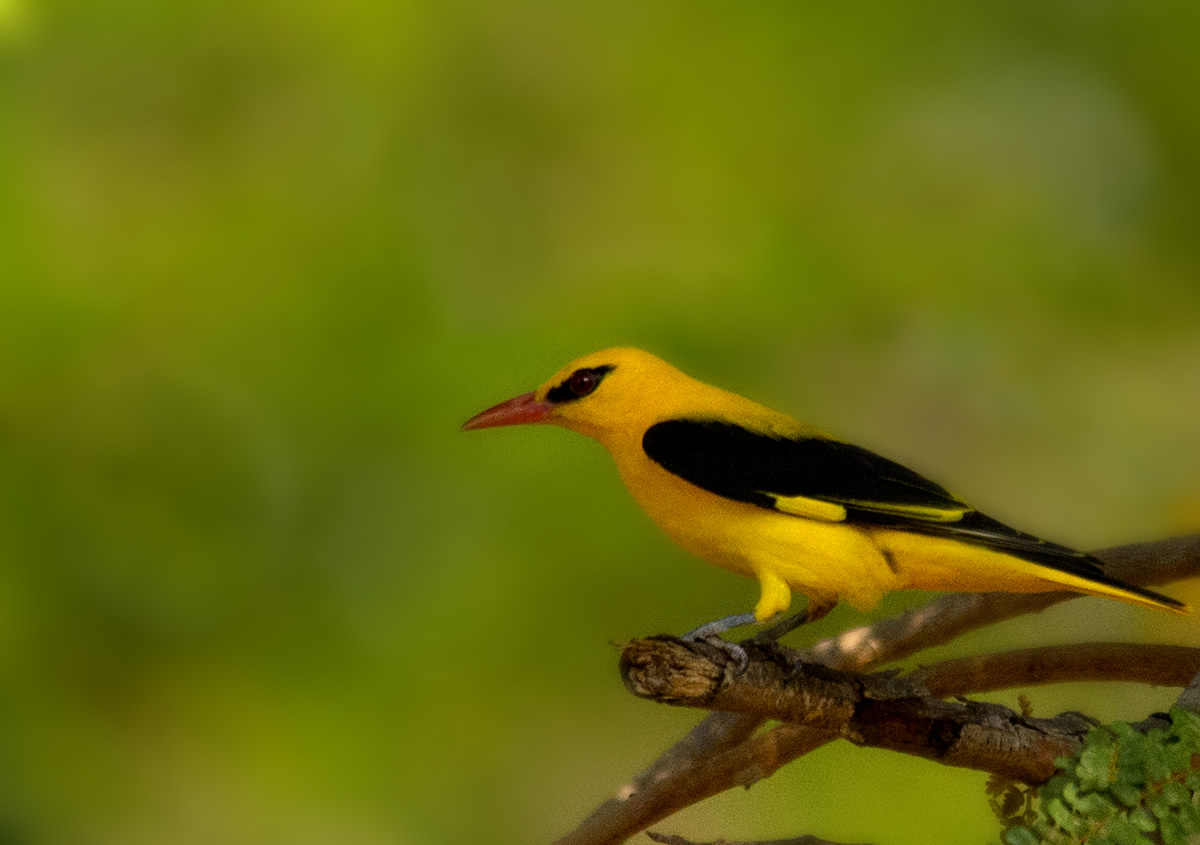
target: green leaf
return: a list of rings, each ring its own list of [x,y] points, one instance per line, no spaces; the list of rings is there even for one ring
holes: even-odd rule
[[[1118,808],[1106,792],[1088,792],[1086,793],[1076,793],[1075,799],[1072,803],[1076,813],[1090,820],[1099,820],[1113,816],[1118,812]]]
[[[1161,791],[1164,800],[1172,807],[1179,807],[1190,802],[1192,797],[1189,790],[1180,783],[1176,781],[1170,781],[1164,785]]]
[[[1124,722],[1090,732],[1077,759],[1059,759],[1060,772],[1035,793],[1034,815],[1025,819],[1027,826],[1007,830],[1002,839],[1006,845],[1134,845],[1200,845],[1200,773],[1193,761],[1200,752],[1200,718],[1191,713],[1172,713],[1172,727],[1142,734]]]
[[[1115,769],[1115,781],[1140,787],[1146,782],[1146,750],[1149,739],[1136,731],[1126,723],[1117,723],[1112,727],[1117,734],[1117,757]]]
[[[1112,779],[1115,750],[1109,737],[1109,741],[1086,745],[1081,753],[1076,772],[1080,788],[1087,790],[1102,790],[1107,788]],[[1089,736],[1089,744],[1093,736],[1109,736],[1094,730]]]
[[[1161,820],[1170,813],[1170,806],[1161,795],[1160,793],[1148,793],[1145,798],[1145,806],[1157,817]]]
[[[1132,808],[1137,807],[1141,804],[1143,795],[1141,788],[1128,783],[1117,782],[1111,785],[1108,790],[1116,799],[1127,807]]]
[[[1189,842],[1189,832],[1176,814],[1169,814],[1161,819],[1160,832],[1165,845],[1194,845]]]
[[[1106,831],[1106,838],[1115,845],[1152,845],[1151,840],[1147,838],[1139,828],[1126,818],[1119,817],[1111,820]]]
[[[1046,812],[1057,826],[1074,835],[1078,833],[1085,824],[1069,808],[1062,799],[1055,798],[1045,803]]]
[[[1177,737],[1167,737],[1164,741],[1163,749],[1165,762],[1172,772],[1179,772],[1186,771],[1190,765],[1190,761],[1193,751]]]
[[[1147,782],[1152,782],[1166,779],[1171,774],[1172,769],[1167,759],[1167,752],[1163,745],[1147,741],[1143,745],[1145,760],[1145,778]]]
[[[1074,808],[1079,800],[1080,791],[1078,785],[1073,782],[1069,782],[1063,788],[1061,795],[1062,800]]]
[[[1002,835],[1003,842],[1007,845],[1041,845],[1039,838],[1028,828],[1022,826],[1011,828]]]
[[[1139,807],[1130,812],[1127,820],[1141,831],[1146,833],[1155,832],[1158,828],[1158,823],[1156,818],[1155,818],[1143,808]]]
[[[1190,834],[1200,834],[1200,807],[1195,803],[1196,799],[1194,798],[1190,801],[1180,806],[1178,811],[1181,821]],[[1200,842],[1200,836],[1196,837]]]
[[[1066,786],[1074,782],[1072,777],[1065,774],[1055,774],[1038,792],[1039,797],[1043,800],[1048,800],[1054,797],[1061,797]],[[1065,761],[1066,765],[1061,767],[1073,772],[1077,761],[1073,758],[1058,758]]]
[[[1188,711],[1176,708],[1170,712],[1174,735],[1178,736],[1183,744],[1193,752],[1200,751],[1200,715],[1194,714]]]

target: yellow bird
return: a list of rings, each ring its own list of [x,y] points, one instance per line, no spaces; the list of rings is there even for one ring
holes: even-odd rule
[[[873,608],[884,594],[900,589],[1025,593],[1068,590],[1180,613],[1190,612],[1184,604],[1161,594],[1109,577],[1095,557],[1022,533],[988,517],[932,481],[873,452],[839,440],[795,418],[694,379],[646,351],[616,347],[572,361],[538,389],[488,409],[463,424],[465,430],[530,423],[555,424],[594,438],[607,448],[632,496],[670,538],[697,557],[758,580],[762,591],[753,613],[727,618],[691,633],[703,636],[753,621],[763,623],[788,609],[793,591],[809,596],[808,620],[820,618],[842,598],[861,611]]]

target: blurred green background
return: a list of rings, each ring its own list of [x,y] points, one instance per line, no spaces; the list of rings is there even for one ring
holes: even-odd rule
[[[0,0],[0,843],[538,843],[560,836],[699,717],[633,700],[620,688],[614,643],[749,608],[756,585],[687,559],[632,506],[600,447],[557,429],[458,433],[468,415],[534,386],[572,357],[617,342],[643,345],[703,378],[790,411],[929,473],[1003,520],[1089,549],[1195,529],[1200,521],[1200,50],[1200,6],[1193,2],[809,3],[615,2],[51,2]],[[658,827],[702,838],[768,838],[802,834],[890,844],[995,840],[981,776],[835,744],[748,791],[731,792]],[[941,655],[1096,637],[1196,643],[1196,624],[1089,598],[970,638]],[[1171,700],[1171,691],[1072,685],[1033,693],[1039,715],[1076,707],[1100,718],[1139,717]],[[818,630],[828,634],[869,618],[841,607]],[[895,596],[878,613],[894,612],[923,597]],[[1170,592],[1197,603],[1200,589],[1179,585]]]

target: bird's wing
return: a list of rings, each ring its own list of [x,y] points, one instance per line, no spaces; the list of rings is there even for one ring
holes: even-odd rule
[[[666,470],[716,495],[798,516],[879,526],[955,539],[1003,551],[1034,562],[1094,578],[1102,572],[1090,556],[1016,530],[985,516],[934,482],[905,467],[858,446],[822,437],[782,437],[760,432],[721,419],[673,419],[652,425],[643,436],[643,448],[647,456]]]
[[[788,512],[795,508],[827,513],[832,520],[840,521],[861,513],[929,522],[956,522],[973,509],[937,484],[901,465],[862,448],[824,437],[782,437],[754,431],[728,421],[711,419],[673,419],[652,425],[644,434],[642,448],[651,459],[670,472],[710,492],[731,499]]]

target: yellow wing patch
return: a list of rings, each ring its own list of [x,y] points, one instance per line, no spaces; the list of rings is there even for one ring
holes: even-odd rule
[[[858,509],[904,517],[908,517],[919,521],[947,523],[960,521],[967,514],[974,510],[968,506],[958,507],[938,507],[885,502],[863,501],[844,499],[845,504]]]
[[[840,522],[845,520],[847,513],[845,506],[834,503],[801,496],[786,497],[780,496],[774,496],[774,508],[781,512],[806,518],[830,522]]]
[[[968,507],[938,507],[843,499],[835,502],[801,496],[773,496],[774,508],[781,512],[812,519],[830,522],[846,521],[848,506],[862,510],[910,518],[917,521],[947,523],[960,521],[972,509]]]

